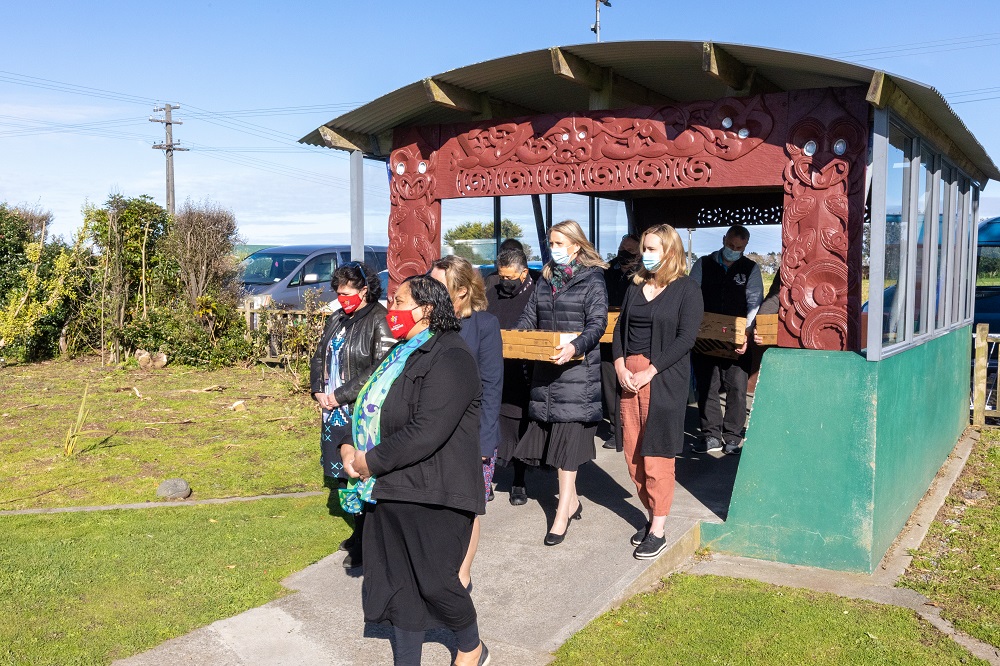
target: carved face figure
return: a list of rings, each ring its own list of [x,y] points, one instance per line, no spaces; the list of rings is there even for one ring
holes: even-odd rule
[[[393,151],[390,158],[389,166],[392,174],[391,191],[402,199],[412,201],[432,196],[433,173],[435,162],[435,153],[431,153],[430,157],[424,158],[415,146],[407,146]]]

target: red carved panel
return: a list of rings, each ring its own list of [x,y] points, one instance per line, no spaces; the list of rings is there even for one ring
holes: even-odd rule
[[[392,151],[390,158],[392,173],[389,186],[391,207],[388,223],[389,242],[387,260],[390,294],[394,293],[397,286],[406,277],[427,272],[431,263],[440,256],[441,201],[435,194],[436,184],[435,178],[436,154],[432,148],[436,140],[436,130],[431,129],[429,138],[422,132],[413,131],[407,133],[410,143],[403,145],[397,140],[394,145],[402,146]]]
[[[786,93],[739,99],[729,98],[660,107],[639,107],[613,112],[594,112],[570,115],[544,115],[498,124],[455,125],[443,132],[438,162],[437,197],[447,198],[707,187],[770,186],[781,185],[780,175],[785,159],[781,140],[786,130]]]
[[[864,206],[864,180],[868,139],[867,123],[868,109],[862,88],[843,88],[789,92],[787,159],[783,174],[785,194],[782,230],[783,247],[778,340],[779,346],[831,350],[860,350],[861,260]]]

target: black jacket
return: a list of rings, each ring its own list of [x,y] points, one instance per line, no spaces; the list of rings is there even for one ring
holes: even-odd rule
[[[341,309],[328,317],[318,346],[310,361],[310,394],[325,392],[329,377],[330,357],[330,341],[341,329],[345,329],[345,342],[341,349],[341,366],[344,370],[345,382],[335,390],[334,395],[339,405],[350,405],[355,401],[361,389],[373,371],[396,342],[392,336],[386,320],[386,308],[377,302],[367,304],[349,317]]]
[[[601,269],[594,267],[580,267],[558,294],[553,294],[551,282],[543,278],[539,281],[517,325],[518,329],[580,332],[572,342],[578,354],[585,354],[583,359],[562,365],[546,362],[536,362],[534,366],[528,415],[534,420],[547,423],[564,422],[590,423],[602,420],[600,352],[599,339],[605,332],[608,311],[606,287]]]
[[[690,352],[695,342],[703,317],[704,309],[701,289],[692,279],[682,276],[667,286],[653,302],[650,359],[657,372],[650,383],[650,399],[647,419],[638,451],[644,456],[673,457],[682,452],[684,439],[684,421],[690,385]],[[612,346],[615,360],[628,356],[628,329],[632,304],[641,296],[642,285],[633,284],[626,292],[621,312],[614,331]],[[616,436],[621,443],[621,419],[618,420]],[[618,396],[620,401],[621,389],[619,385]],[[616,403],[616,412],[621,410]]]
[[[436,334],[411,354],[402,373],[391,386],[383,403],[380,417],[381,441],[365,455],[368,467],[377,480],[373,494],[374,499],[430,504],[482,514],[486,511],[479,441],[479,424],[482,389],[474,358],[458,333],[450,331]]]
[[[532,362],[519,359],[504,359],[503,368],[503,386],[500,411],[501,416],[513,419],[526,418],[528,406],[533,366]],[[495,287],[487,290],[488,312],[497,317],[501,329],[513,329],[524,312],[537,283],[529,270],[529,276],[519,293],[511,297],[502,296]]]
[[[460,334],[475,358],[482,383],[483,394],[481,407],[480,446],[482,456],[487,458],[492,457],[499,444],[499,418],[504,377],[502,342],[499,323],[496,317],[487,312],[472,312],[470,317],[461,320],[462,327]]]

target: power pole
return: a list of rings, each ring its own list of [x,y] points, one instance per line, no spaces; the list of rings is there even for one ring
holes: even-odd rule
[[[175,213],[175,198],[173,156],[173,151],[186,151],[190,149],[179,147],[180,142],[174,142],[172,135],[172,124],[184,124],[180,121],[172,120],[171,112],[180,108],[180,106],[167,103],[162,107],[154,108],[154,112],[164,112],[164,118],[149,117],[149,121],[165,123],[165,142],[158,144],[154,144],[151,148],[164,150],[166,158],[166,193],[167,211],[172,217]]]

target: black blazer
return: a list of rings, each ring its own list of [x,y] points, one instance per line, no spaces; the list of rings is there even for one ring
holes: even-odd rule
[[[479,425],[482,388],[475,360],[458,332],[448,331],[435,334],[409,356],[403,371],[390,388],[383,403],[380,418],[381,442],[365,455],[368,467],[377,480],[373,494],[374,499],[437,505],[480,514],[486,513],[479,440]]]
[[[341,351],[341,357],[344,367],[345,382],[335,390],[334,395],[340,405],[350,405],[355,401],[361,389],[373,371],[396,342],[392,336],[386,320],[387,311],[379,302],[368,304],[348,317],[341,309],[327,318],[320,342],[310,361],[310,393],[325,392],[330,364],[330,341],[340,329],[345,329],[345,341]]]
[[[572,332],[580,332],[572,342],[578,354],[584,354],[582,361],[571,361],[562,366],[547,362],[535,362],[529,404],[529,415],[534,420],[547,423],[562,422],[590,423],[602,420],[601,381],[599,339],[605,332],[608,312],[607,293],[602,270],[595,267],[580,267],[558,294],[553,295],[551,283],[543,277],[533,292],[516,328]]]
[[[690,383],[690,352],[695,343],[704,311],[701,288],[688,277],[682,276],[667,286],[653,302],[650,360],[657,372],[650,383],[650,399],[647,419],[639,449],[641,456],[674,457],[683,451],[684,433],[684,422]],[[629,313],[632,305],[641,295],[642,285],[632,284],[625,293],[622,310],[614,330],[612,349],[615,360],[629,356],[627,345],[628,339]],[[619,417],[616,436],[621,443],[621,421]],[[618,402],[623,391],[618,384]]]

